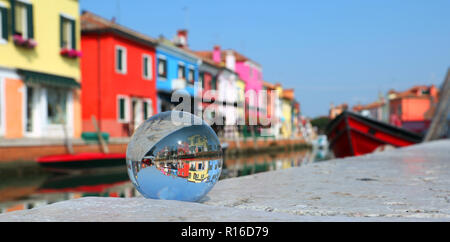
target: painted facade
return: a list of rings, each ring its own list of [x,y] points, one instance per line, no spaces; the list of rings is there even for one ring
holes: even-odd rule
[[[80,44],[79,3],[75,0],[46,1],[40,0],[0,0],[0,17],[2,24],[0,24],[0,87],[0,136],[7,138],[40,137],[80,137],[81,133],[80,78]]]
[[[419,133],[425,133],[428,129],[435,111],[438,101],[438,89],[433,85],[429,86],[415,86],[403,92],[397,92],[393,90],[389,91],[388,95],[389,99],[389,103],[390,123],[397,126]]]
[[[282,104],[282,120],[281,133],[283,138],[290,138],[293,134],[293,106],[294,90],[292,89],[284,89],[283,91],[281,100]]]
[[[175,43],[163,37],[159,38],[157,47],[156,48],[156,67],[158,98],[159,103],[158,108],[159,110],[164,111],[172,110],[176,105],[176,101],[175,103],[171,101],[171,97],[172,93],[178,90],[185,90],[191,97],[191,112],[193,112],[194,104],[194,97],[198,94],[195,87],[197,85],[199,73],[198,68],[200,60],[194,53],[187,49],[187,31],[181,30],[183,31],[179,31]]]
[[[231,51],[223,52],[221,51],[220,46],[215,46],[213,51],[198,51],[195,53],[207,62],[212,62],[219,70],[216,77],[217,83],[217,99],[220,104],[218,108],[218,116],[224,124],[223,129],[223,136],[226,138],[234,138],[239,135],[237,127],[239,123],[238,108],[238,100],[239,90],[237,86],[238,78],[238,73],[234,72],[235,66],[235,60],[234,55]]]
[[[156,87],[155,40],[126,28],[88,12],[84,12],[81,18],[82,24],[82,47],[84,54],[82,61],[82,81],[83,131],[92,133],[96,130],[92,121],[92,117],[97,118],[100,131],[109,133],[111,137],[129,137],[139,125],[150,116],[156,114],[157,106]]]
[[[213,61],[206,58],[202,58],[202,61],[199,67],[199,80],[201,88],[199,91],[198,97],[202,97],[202,101],[199,104],[198,110],[202,111],[203,119],[212,124],[214,120],[218,114],[219,107],[216,102],[218,100],[218,82],[217,78],[220,71],[220,67],[215,63]]]

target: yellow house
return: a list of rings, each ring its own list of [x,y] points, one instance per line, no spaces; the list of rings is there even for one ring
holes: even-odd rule
[[[294,89],[283,89],[282,96],[282,125],[281,130],[283,139],[284,138],[290,138],[292,134],[292,119],[293,105],[294,93]]]
[[[79,4],[78,0],[0,0],[0,137],[9,138],[36,137],[64,137],[66,132],[69,137],[79,137],[81,132],[80,81],[80,41]]]
[[[238,103],[236,111],[237,111],[237,124],[242,125],[246,124],[245,123],[245,112],[244,108],[245,102],[245,83],[243,80],[239,79],[237,79],[236,82],[237,99],[237,103]]]

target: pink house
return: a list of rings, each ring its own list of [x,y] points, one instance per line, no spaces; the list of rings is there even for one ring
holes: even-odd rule
[[[248,124],[249,117],[252,117],[252,119],[257,121],[258,113],[258,108],[265,108],[258,106],[258,100],[257,95],[259,91],[263,89],[263,82],[262,69],[261,65],[236,51],[231,49],[225,50],[221,50],[219,46],[215,46],[213,51],[198,51],[197,54],[211,59],[217,62],[221,63],[227,68],[237,73],[240,80],[244,81],[245,85],[246,101],[246,123]]]
[[[258,120],[256,119],[260,114],[257,108],[266,108],[258,103],[258,99],[257,95],[263,88],[263,84],[262,67],[256,62],[233,50],[228,50],[225,52],[232,52],[235,58],[235,70],[238,74],[240,79],[245,82],[246,104],[246,115],[245,113],[247,123],[250,117],[253,120]]]

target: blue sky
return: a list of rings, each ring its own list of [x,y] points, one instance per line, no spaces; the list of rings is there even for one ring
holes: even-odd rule
[[[161,34],[169,38],[173,37],[178,29],[185,28],[189,30],[189,47],[194,50],[212,49],[215,44],[234,49],[263,65],[263,76],[266,81],[282,83],[285,88],[295,88],[296,99],[300,101],[303,114],[310,117],[326,115],[331,102],[338,104],[345,102],[351,105],[376,101],[379,92],[385,93],[391,88],[403,90],[413,85],[424,84],[441,84],[450,65],[450,1],[382,0],[373,1],[357,0],[302,1],[298,0],[229,0],[225,1],[213,0],[175,0],[155,1],[133,0],[80,0],[80,9],[93,12],[107,18],[115,16],[118,22],[137,31],[156,38]]]

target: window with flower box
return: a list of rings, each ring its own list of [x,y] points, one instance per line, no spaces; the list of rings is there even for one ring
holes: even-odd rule
[[[81,56],[81,52],[76,49],[76,24],[75,20],[71,17],[67,15],[61,13],[60,18],[60,44],[61,50],[60,54],[67,57],[72,58],[82,57]]]
[[[37,44],[34,38],[34,31],[33,24],[34,26],[33,15],[33,5],[24,0],[19,1],[17,0],[10,0],[11,8],[12,31],[14,43],[19,46],[30,48],[34,48]]]

